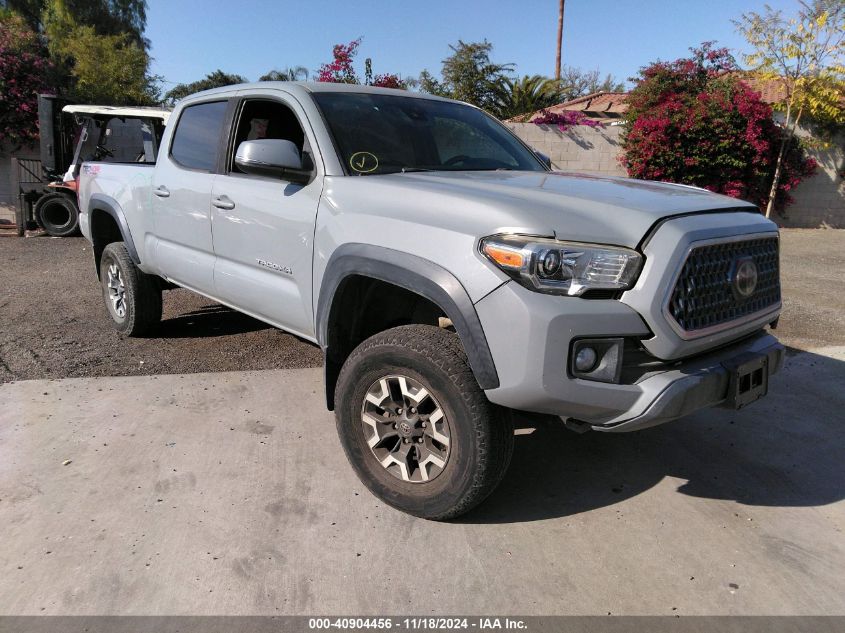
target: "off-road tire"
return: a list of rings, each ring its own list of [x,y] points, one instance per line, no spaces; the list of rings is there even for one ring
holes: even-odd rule
[[[37,224],[50,235],[56,237],[64,237],[77,234],[79,230],[79,211],[76,203],[70,196],[59,193],[50,193],[39,198],[34,207],[34,214]]]
[[[127,336],[142,336],[160,322],[162,314],[162,292],[154,277],[146,274],[134,264],[123,242],[114,242],[107,245],[102,254],[100,265],[100,279],[106,309],[116,330]],[[125,312],[123,316],[118,314],[109,293],[109,271],[114,265],[120,274],[124,288]]]
[[[513,449],[513,425],[510,412],[489,402],[475,379],[459,338],[456,334],[434,326],[410,325],[389,329],[366,340],[353,351],[342,367],[335,390],[336,420],[339,437],[348,458],[361,481],[374,494],[388,504],[410,514],[431,520],[447,520],[465,513],[486,499],[505,475]],[[396,375],[407,376],[421,384],[437,399],[449,422],[451,437],[448,459],[441,472],[430,481],[416,482],[405,481],[390,473],[379,461],[367,443],[362,421],[362,409],[369,388],[381,378]]]

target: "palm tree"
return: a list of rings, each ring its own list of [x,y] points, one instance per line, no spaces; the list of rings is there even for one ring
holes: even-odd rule
[[[259,81],[298,81],[307,80],[309,76],[307,68],[300,66],[296,66],[294,67],[290,67],[283,70],[272,70],[259,78]]]
[[[559,10],[558,21],[557,42],[556,59],[555,70],[555,79],[559,81],[561,76],[561,56],[562,46],[563,24],[565,0],[559,0]]]
[[[517,79],[506,77],[500,77],[491,87],[493,98],[492,113],[501,119],[506,119],[530,114],[538,110],[549,107],[560,101],[559,82],[539,75],[527,76]]]

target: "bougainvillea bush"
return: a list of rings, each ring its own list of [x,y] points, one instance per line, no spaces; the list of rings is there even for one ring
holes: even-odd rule
[[[715,192],[748,200],[765,207],[774,172],[782,130],[773,120],[771,107],[762,101],[759,95],[740,79],[734,60],[726,49],[716,49],[706,42],[700,49],[692,49],[693,57],[672,62],[658,62],[642,69],[636,85],[628,97],[627,130],[623,140],[624,153],[622,159],[631,178],[677,182],[702,187]],[[789,192],[805,178],[814,173],[817,163],[807,156],[797,142],[793,142],[786,157],[783,176],[774,205],[781,210],[793,201]]]
[[[48,78],[53,70],[45,49],[36,33],[29,28],[21,17],[11,14],[0,18],[0,143],[8,143],[14,145],[28,144],[38,140],[38,120],[37,93],[49,91]]]
[[[361,82],[353,66],[353,62],[363,39],[359,38],[347,44],[338,44],[334,46],[332,52],[333,58],[331,62],[321,65],[317,72],[317,82],[360,84]],[[386,88],[407,89],[407,83],[396,74],[388,73],[372,76],[372,64],[369,57],[366,61],[367,70],[364,84]]]
[[[531,122],[537,125],[555,125],[560,131],[564,132],[575,126],[581,125],[593,128],[598,128],[603,127],[603,123],[590,118],[580,111],[565,110],[560,112],[550,112],[544,109]]]
[[[333,48],[333,58],[331,62],[324,64],[318,69],[317,78],[317,82],[347,83],[356,84],[360,83],[352,64],[358,49],[361,43],[361,37],[347,44],[336,44]]]

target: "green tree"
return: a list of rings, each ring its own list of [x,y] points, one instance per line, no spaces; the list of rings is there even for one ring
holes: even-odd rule
[[[74,29],[72,37],[67,40],[62,50],[73,59],[72,75],[74,80],[71,95],[77,101],[102,104],[137,105],[152,105],[158,101],[159,93],[157,78],[146,73],[149,61],[147,54],[127,35],[102,36],[97,34],[93,27],[83,26]]]
[[[527,76],[517,79],[504,76],[499,78],[494,85],[491,113],[501,119],[506,119],[530,114],[560,102],[561,100],[558,82],[539,75]]]
[[[422,70],[416,83],[422,93],[423,92],[436,96],[449,97],[450,95],[446,89],[438,79],[428,70]]]
[[[164,103],[172,105],[181,99],[197,92],[225,86],[249,82],[246,78],[240,75],[226,73],[218,69],[199,80],[186,84],[178,84],[164,95]]]
[[[783,173],[784,160],[788,149],[795,141],[796,130],[804,115],[808,115],[818,122],[839,125],[845,124],[845,110],[842,106],[845,95],[845,44],[845,2],[841,0],[815,0],[801,3],[796,17],[785,18],[781,11],[773,9],[767,5],[763,13],[751,12],[742,15],[735,25],[753,47],[753,52],[746,56],[746,62],[764,79],[780,82],[785,96],[777,106],[784,114],[783,126],[775,170],[772,179],[765,217],[770,217]]]
[[[500,80],[510,74],[514,64],[499,64],[492,61],[490,55],[494,46],[486,40],[479,42],[465,42],[460,39],[456,45],[449,45],[453,53],[443,60],[441,72],[442,80],[437,80],[425,69],[421,74],[419,80],[420,89],[425,92],[448,97],[467,102],[488,110],[494,110],[496,87]]]
[[[64,87],[72,99],[83,102],[107,104],[151,105],[159,100],[158,78],[149,74],[149,56],[130,33],[102,35],[92,26],[80,25],[74,17],[67,3],[63,0],[49,0],[42,19],[49,50],[55,63],[66,71]]]
[[[258,81],[307,81],[309,76],[308,69],[303,66],[297,66],[293,67],[289,67],[283,70],[272,70],[260,77]]]
[[[93,27],[98,35],[118,35],[127,34],[131,40],[146,51],[150,44],[144,37],[147,4],[146,0],[64,0],[69,13],[78,25]],[[44,12],[50,9],[50,0],[0,0],[0,5],[17,13],[23,17],[32,29],[39,32],[44,30]]]

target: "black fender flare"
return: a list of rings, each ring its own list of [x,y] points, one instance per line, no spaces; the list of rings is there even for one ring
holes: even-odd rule
[[[337,376],[329,366],[329,325],[334,297],[343,280],[351,276],[368,277],[396,285],[424,297],[440,307],[453,324],[461,340],[476,380],[482,389],[493,389],[499,386],[498,374],[479,318],[467,291],[456,277],[442,266],[421,257],[384,247],[357,243],[341,245],[331,256],[325,270],[320,289],[316,313],[316,327],[317,339],[326,357],[325,369],[327,404],[333,409],[333,386]]]
[[[131,259],[138,266],[141,262],[133,240],[129,226],[121,207],[117,201],[104,194],[96,193],[91,195],[89,202],[89,212],[90,230],[93,242],[95,228],[93,222],[93,212],[96,210],[105,212],[115,220]]]

